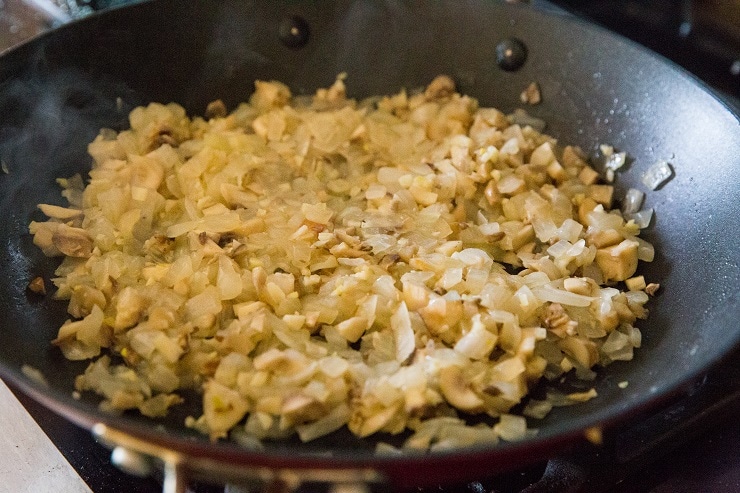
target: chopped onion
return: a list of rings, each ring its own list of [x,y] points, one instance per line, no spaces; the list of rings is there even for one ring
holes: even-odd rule
[[[668,181],[674,176],[674,172],[670,164],[665,161],[659,161],[652,166],[642,175],[642,182],[651,189],[655,190],[657,189]]]
[[[605,168],[609,170],[616,170],[622,167],[626,162],[626,154],[627,153],[623,152],[616,153],[610,154],[607,158],[605,162]]]
[[[529,126],[538,131],[538,132],[542,132],[546,127],[546,123],[545,121],[530,115],[525,111],[520,109],[516,109],[512,114],[507,115],[509,120],[513,124],[517,124],[521,126]]]
[[[632,213],[625,213],[625,219],[629,220],[633,220],[637,226],[641,229],[647,228],[652,220],[654,210],[651,208]]]
[[[641,209],[645,196],[643,192],[634,188],[630,188],[625,195],[625,197],[622,206],[622,212],[626,214],[636,213]]]
[[[87,188],[79,176],[65,181],[71,208],[41,205],[50,222],[31,224],[34,241],[46,254],[68,254],[56,274],[57,298],[69,300],[70,321],[61,326],[55,342],[68,359],[91,359],[105,350],[120,357],[122,364],[112,366],[107,354],[91,364],[76,382],[78,392],[93,390],[103,397],[102,409],[121,411],[138,408],[144,416],[162,415],[181,398],[169,392],[203,389],[201,417],[187,417],[186,425],[217,440],[233,431],[234,439],[251,449],[296,433],[305,442],[346,427],[357,436],[413,431],[404,448],[437,450],[532,436],[519,407],[540,377],[555,381],[574,369],[576,378],[592,380],[597,366],[631,357],[642,336],[631,324],[647,315],[648,287],[627,277],[628,293],[602,284],[639,260],[653,260],[653,246],[634,235],[651,221],[652,210],[641,211],[644,193],[630,189],[622,211],[609,210],[612,186],[593,185],[598,176],[576,148],[562,148],[553,137],[538,133],[546,124],[520,110],[509,117],[455,91],[450,77],[437,77],[424,93],[400,93],[359,103],[347,99],[342,75],[331,88],[319,90],[313,98],[291,98],[288,87],[276,82],[257,82],[255,95],[228,117],[190,120],[181,106],[152,104],[131,113],[131,130],[104,134],[89,149],[95,160]],[[529,403],[523,414],[542,417],[559,401],[575,403],[597,396],[593,390]],[[602,146],[607,180],[626,164],[627,154]],[[81,240],[63,228],[82,231],[91,248],[84,262],[67,252]],[[457,412],[501,417],[497,425],[464,422]]]

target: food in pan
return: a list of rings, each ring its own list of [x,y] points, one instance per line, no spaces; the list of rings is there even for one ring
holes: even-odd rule
[[[49,220],[30,224],[35,243],[48,255],[65,256],[54,280],[56,299],[67,300],[70,317],[53,341],[70,360],[93,360],[76,382],[77,392],[93,391],[103,396],[101,407],[112,411],[137,410],[157,418],[182,401],[181,389],[202,391],[202,415],[189,417],[186,424],[216,439],[229,435],[274,440],[296,434],[306,442],[346,426],[358,436],[409,431],[406,448],[435,449],[501,439],[516,440],[532,434],[521,414],[542,418],[552,407],[592,398],[595,390],[532,399],[527,393],[541,379],[556,380],[569,372],[588,382],[597,368],[616,360],[630,360],[642,337],[634,322],[648,314],[644,306],[655,287],[636,274],[638,262],[653,260],[653,247],[638,237],[641,225],[613,207],[613,187],[603,183],[581,150],[539,132],[521,113],[510,116],[457,92],[451,78],[441,75],[423,90],[358,101],[346,98],[343,78],[311,97],[295,96],[280,82],[257,82],[253,96],[230,113],[218,100],[207,107],[206,118],[189,118],[181,106],[154,104],[131,111],[129,131],[104,130],[88,147],[94,163],[86,186],[79,176],[60,181],[70,206],[40,205]],[[464,417],[488,414],[495,425],[465,425]]]

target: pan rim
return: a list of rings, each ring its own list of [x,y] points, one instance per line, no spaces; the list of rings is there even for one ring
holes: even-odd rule
[[[272,462],[277,459],[287,459],[284,452],[268,450],[256,452],[250,451],[233,444],[225,442],[214,445],[204,440],[194,442],[183,435],[174,436],[125,417],[114,421],[99,418],[108,417],[101,412],[96,413],[88,406],[76,401],[58,389],[47,391],[31,382],[16,369],[8,367],[0,360],[0,375],[13,383],[36,400],[80,426],[90,428],[96,423],[102,421],[137,435],[154,434],[158,440],[176,447],[186,445],[201,455],[213,449],[222,449],[224,453],[232,453],[242,462]],[[612,407],[601,409],[587,416],[569,420],[557,432],[519,442],[496,445],[468,447],[432,454],[440,458],[463,455],[488,456],[494,457],[530,448],[532,444],[550,441],[567,441],[581,435],[585,428],[602,424],[608,426],[627,418],[633,414],[657,406],[680,392],[681,388],[705,372],[708,368],[700,368],[681,377],[667,386],[661,386],[658,392],[629,403],[628,409],[617,413]],[[595,30],[602,36],[609,36],[633,49],[637,49],[670,67],[675,75],[679,75],[693,85],[697,86],[725,108],[740,123],[739,111],[697,77],[673,62],[624,37],[586,20],[565,14],[539,11],[539,15],[556,16],[578,25],[583,29]],[[343,450],[334,458],[315,457],[320,463],[335,462],[338,468],[363,461],[367,464],[388,465],[417,465],[423,461],[428,463],[429,455],[410,454],[399,457],[386,457],[354,450],[355,457],[345,456]],[[726,357],[738,348],[740,341],[740,330],[735,337],[735,344],[717,355],[718,361]],[[2,53],[4,55],[51,33],[44,33]],[[156,2],[152,0],[144,0],[131,6],[122,6],[114,10],[132,8]],[[315,465],[312,454],[300,457],[306,460],[305,467]],[[89,17],[58,28],[63,29],[85,21]],[[533,9],[526,6],[506,6],[512,9]],[[111,10],[94,15],[108,15]]]

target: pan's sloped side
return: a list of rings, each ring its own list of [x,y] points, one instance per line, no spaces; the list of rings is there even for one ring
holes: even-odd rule
[[[740,309],[736,287],[740,286],[740,202],[740,125],[739,120],[690,76],[629,42],[579,21],[487,1],[447,2],[347,2],[191,1],[161,0],[113,11],[67,26],[3,55],[0,71],[0,155],[9,173],[0,176],[0,204],[5,215],[0,234],[0,264],[4,270],[0,285],[0,366],[3,376],[15,379],[77,422],[89,427],[96,419],[199,456],[268,466],[379,466],[404,484],[423,484],[508,467],[540,456],[587,426],[612,421],[665,397],[738,345]],[[180,102],[192,113],[201,113],[209,101],[220,97],[231,107],[250,96],[254,79],[279,79],[299,94],[330,84],[339,72],[346,72],[349,95],[361,97],[422,86],[440,72],[454,76],[461,90],[508,112],[520,105],[519,94],[533,80],[541,85],[544,101],[528,111],[549,122],[548,131],[565,143],[573,142],[591,151],[602,142],[628,152],[634,162],[618,176],[618,195],[631,186],[646,190],[639,177],[657,160],[669,160],[677,175],[665,187],[648,195],[647,206],[655,209],[657,219],[645,236],[658,250],[657,260],[643,269],[647,279],[662,284],[662,293],[651,303],[652,317],[643,324],[644,346],[631,364],[613,364],[595,381],[600,397],[583,405],[559,409],[539,424],[539,436],[522,443],[477,450],[456,451],[425,458],[413,456],[380,459],[371,455],[375,443],[340,434],[302,447],[292,442],[268,445],[263,452],[250,452],[226,443],[212,444],[183,430],[182,418],[198,410],[186,406],[155,429],[150,422],[132,416],[112,417],[98,413],[93,402],[73,400],[70,395],[74,378],[86,365],[66,361],[49,343],[66,316],[62,304],[27,293],[25,286],[34,276],[52,277],[55,261],[44,258],[32,245],[27,222],[40,218],[36,203],[61,203],[55,179],[89,169],[86,146],[100,127],[124,128],[130,108],[149,101]],[[504,72],[495,65],[495,44],[511,36],[525,41],[530,56],[518,72]],[[312,28],[307,46],[298,50],[284,46],[277,37],[282,18],[301,15]],[[40,369],[52,388],[35,387],[19,371],[23,363]],[[477,468],[449,466],[475,463]],[[624,390],[616,383],[629,381]]]

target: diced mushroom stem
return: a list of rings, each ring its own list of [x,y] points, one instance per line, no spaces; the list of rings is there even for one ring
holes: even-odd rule
[[[586,160],[585,162],[586,157],[583,151],[579,147],[573,146],[566,146],[563,150],[562,163],[568,168],[572,167],[581,168],[587,165]]]
[[[609,208],[611,207],[613,196],[613,187],[610,185],[592,185],[594,184],[588,186],[588,193],[591,198],[598,203],[604,205],[604,207]]]
[[[553,303],[548,306],[544,322],[545,326],[548,328],[559,337],[563,338],[567,336],[575,335],[577,326],[577,322],[571,320],[563,307],[558,303]]]
[[[484,402],[473,390],[465,380],[461,368],[455,365],[451,365],[441,369],[439,372],[439,383],[440,389],[446,401],[456,408],[460,410],[472,413],[482,412],[484,409]]]
[[[594,210],[598,204],[594,199],[590,197],[586,197],[580,204],[578,208],[578,212],[579,222],[584,225],[589,225],[588,214]]]
[[[586,185],[592,185],[597,182],[599,176],[598,172],[589,166],[585,166],[581,171],[578,176],[579,180]]]
[[[638,262],[638,248],[639,244],[635,241],[629,240],[625,240],[620,243],[610,247],[597,250],[596,257],[597,264],[602,271],[605,280],[623,281],[627,279],[635,273]]]
[[[592,245],[599,249],[609,247],[617,244],[624,240],[624,237],[617,231],[613,229],[608,229],[606,230],[601,230],[590,233],[587,237],[587,241]]]
[[[625,284],[630,291],[638,291],[646,289],[647,285],[645,281],[644,276],[636,276],[625,280]]]
[[[565,290],[574,293],[586,296],[592,296],[592,285],[587,278],[565,278],[564,281],[564,286]]]
[[[654,296],[660,287],[660,284],[654,283],[650,283],[645,287],[645,291],[649,296]]]
[[[71,227],[62,224],[57,228],[52,237],[52,241],[55,247],[62,253],[67,256],[84,258],[88,257],[92,254],[93,246],[93,241],[84,229]]]
[[[594,342],[589,340],[578,337],[568,337],[559,341],[558,345],[563,352],[584,368],[591,368],[598,360],[598,351]]]

